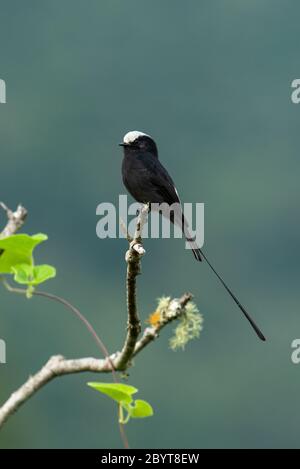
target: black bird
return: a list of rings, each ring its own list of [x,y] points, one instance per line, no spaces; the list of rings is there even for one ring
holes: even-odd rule
[[[160,162],[158,158],[158,151],[155,141],[148,135],[142,132],[136,131],[131,131],[125,135],[123,141],[120,145],[124,148],[124,157],[122,167],[122,174],[124,185],[135,200],[143,204],[150,203],[165,203],[169,205],[176,204],[177,209],[169,214],[171,221],[182,229],[184,235],[191,246],[194,256],[197,261],[205,260],[249,322],[258,336],[262,341],[266,340],[263,334],[245,309],[209,261],[204,253],[190,236],[187,223],[182,211],[177,190],[172,179],[167,171]]]

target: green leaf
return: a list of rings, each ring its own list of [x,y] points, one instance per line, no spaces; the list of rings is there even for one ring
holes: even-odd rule
[[[45,264],[44,265],[40,265],[36,266],[33,267],[33,276],[34,280],[31,285],[37,285],[46,281],[47,280],[56,276],[56,270],[53,266]]]
[[[55,277],[56,273],[56,269],[49,265],[44,265],[36,266],[25,264],[20,264],[12,267],[12,271],[14,274],[14,280],[18,283],[33,286],[37,285],[44,282],[50,278]]]
[[[124,384],[118,383],[105,383],[91,382],[87,385],[94,389],[108,396],[115,401],[119,403],[131,403],[133,399],[132,400],[132,395],[136,393],[138,389],[132,386]]]
[[[118,383],[105,383],[91,382],[87,385],[108,396],[115,401],[119,403],[119,423],[125,424],[132,418],[142,418],[149,417],[153,415],[153,410],[150,404],[143,400],[133,400],[132,395],[136,393],[138,389],[132,386],[124,384]],[[126,411],[126,416],[124,416],[124,411]]]
[[[153,415],[153,409],[152,407],[147,401],[143,400],[136,400],[126,409],[129,413],[131,418],[142,418],[149,417]]]
[[[33,278],[33,266],[26,264],[18,264],[20,265],[12,266],[12,271],[14,274],[14,279],[17,283],[24,284],[30,284]]]
[[[20,264],[24,264],[33,265],[33,260],[32,253],[35,247],[42,242],[48,239],[46,235],[42,233],[31,236],[25,234],[21,234],[13,235],[4,239],[0,239],[0,250],[4,250],[0,257],[0,273],[12,273],[12,267]]]

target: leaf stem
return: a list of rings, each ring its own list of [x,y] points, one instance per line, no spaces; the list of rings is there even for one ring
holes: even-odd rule
[[[111,370],[114,382],[117,383],[119,382],[117,377],[115,368],[112,360],[106,347],[87,318],[81,313],[79,309],[63,298],[62,298],[57,295],[49,293],[42,291],[37,291],[35,290],[31,292],[32,295],[44,297],[57,302],[63,305],[68,309],[83,323],[94,339],[98,347],[105,357],[111,366]],[[27,289],[24,289],[13,287],[9,284],[5,278],[1,277],[1,280],[5,288],[9,291],[13,293],[21,294],[27,296]],[[119,422],[119,429],[123,444],[126,449],[128,449],[129,445],[127,437],[125,431],[123,427],[123,423]]]

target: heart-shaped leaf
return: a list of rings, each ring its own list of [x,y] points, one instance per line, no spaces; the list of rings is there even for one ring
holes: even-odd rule
[[[125,402],[128,403],[132,402],[132,395],[138,391],[135,387],[128,385],[120,383],[105,383],[91,382],[87,385],[94,389],[108,396],[112,399],[119,403]]]
[[[32,254],[35,247],[42,242],[48,239],[46,235],[42,233],[31,236],[25,234],[21,234],[13,235],[3,239],[0,239],[0,249],[2,253],[0,257],[0,273],[12,273],[12,267],[20,264],[24,264],[33,265],[33,259]]]
[[[153,415],[153,409],[152,407],[147,401],[143,400],[135,400],[130,406],[128,410],[131,418],[142,418],[149,417]]]
[[[56,270],[53,266],[47,265],[42,265],[36,266],[25,264],[20,264],[12,267],[12,271],[14,274],[14,279],[17,283],[35,286],[46,281],[47,280],[56,276]]]

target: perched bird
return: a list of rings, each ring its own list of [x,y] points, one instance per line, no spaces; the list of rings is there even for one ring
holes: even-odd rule
[[[190,244],[194,255],[197,261],[205,260],[249,322],[260,339],[264,341],[266,340],[263,334],[245,309],[209,261],[203,251],[196,244],[193,238],[191,238],[188,229],[188,225],[182,210],[178,193],[174,183],[168,172],[160,162],[158,156],[158,150],[155,142],[151,136],[139,131],[131,131],[124,136],[123,141],[120,145],[124,148],[124,157],[122,165],[122,174],[124,185],[135,200],[144,204],[164,204],[171,205],[175,204],[176,209],[168,214],[172,222],[181,228],[185,237]]]

